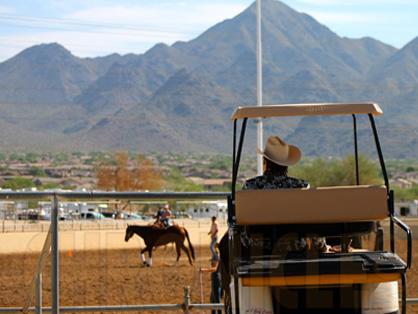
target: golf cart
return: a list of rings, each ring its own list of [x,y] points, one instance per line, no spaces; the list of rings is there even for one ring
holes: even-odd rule
[[[409,227],[397,218],[394,211],[394,194],[389,188],[389,182],[374,118],[383,112],[376,103],[357,103],[353,104],[310,104],[276,105],[257,107],[238,107],[231,118],[234,123],[232,189],[228,205],[228,230],[230,293],[226,306],[229,312],[238,313],[399,313],[398,281],[401,282],[401,311],[406,314],[406,271],[410,268],[412,259],[412,236]],[[352,116],[356,181],[357,185],[286,189],[236,190],[238,174],[248,119],[256,119],[276,117],[315,116],[333,116]],[[359,167],[357,118],[360,114],[368,117],[374,140],[385,185],[373,186],[360,184]],[[297,252],[283,252],[277,249],[278,243],[289,235],[298,238],[322,237],[340,245],[340,250],[336,252],[319,252],[312,254]],[[407,245],[406,262],[397,255],[395,249],[395,226],[399,226],[406,234]],[[384,250],[383,229],[380,223],[384,220],[389,220],[389,240],[390,250]],[[361,247],[362,239],[373,236],[373,247]],[[350,244],[353,239],[360,243],[355,249],[351,249]],[[239,119],[242,122],[239,140],[237,132]]]

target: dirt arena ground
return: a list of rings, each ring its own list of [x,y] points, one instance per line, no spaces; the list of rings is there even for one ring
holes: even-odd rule
[[[192,292],[191,298],[193,303],[209,302],[210,285],[209,274],[199,272],[200,267],[209,267],[210,252],[208,246],[199,246],[195,247],[197,259],[193,267],[189,265],[185,256],[181,258],[179,265],[175,266],[170,266],[175,260],[175,251],[170,245],[165,248],[160,248],[155,251],[153,260],[154,264],[152,268],[140,267],[138,251],[132,249],[122,250],[70,251],[60,253],[60,302],[61,306],[80,305],[109,305],[126,304],[183,303],[183,287],[189,285]],[[6,254],[0,255],[0,306],[23,306],[28,288],[28,284],[32,278],[39,254]],[[413,267],[408,276],[408,297],[418,297],[418,267]],[[50,305],[50,265],[48,264],[45,271],[43,291],[44,305]],[[418,262],[418,240],[414,240],[414,260]],[[408,313],[418,313],[418,305],[409,306]],[[403,252],[404,248],[400,242],[398,249]],[[201,291],[201,282],[203,287]]]
[[[208,247],[195,247],[197,258],[193,266],[189,265],[186,256],[182,256],[178,265],[172,266],[176,258],[175,250],[170,246],[154,251],[152,268],[140,267],[138,250],[110,250],[69,252],[60,254],[60,302],[61,306],[82,305],[151,304],[156,303],[175,304],[183,302],[183,286],[190,286],[192,292],[191,299],[192,303],[209,302],[210,284],[209,273],[200,273],[199,268],[209,266],[210,251]],[[25,296],[35,268],[38,256],[33,254],[16,254],[14,255],[0,255],[0,306],[22,306],[25,302]],[[43,291],[44,305],[50,305],[50,265],[48,263],[43,280]],[[203,300],[201,300],[201,285],[202,281]]]

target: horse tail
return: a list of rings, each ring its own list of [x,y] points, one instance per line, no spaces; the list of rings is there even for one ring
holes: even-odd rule
[[[187,229],[184,228],[185,233],[188,243],[191,253],[193,260],[195,260],[195,254],[194,249],[190,240],[189,235]]]

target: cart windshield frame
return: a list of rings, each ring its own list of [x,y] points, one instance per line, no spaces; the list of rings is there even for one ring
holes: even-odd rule
[[[355,163],[356,181],[356,185],[360,185],[358,157],[357,120],[356,115],[368,115],[371,126],[382,173],[387,191],[388,201],[390,192],[389,181],[374,117],[384,113],[377,103],[369,102],[371,103],[322,103],[270,105],[262,106],[239,107],[236,109],[231,118],[233,122],[233,143],[232,176],[231,201],[235,204],[235,195],[240,161],[241,157],[248,119],[255,119],[279,117],[312,116],[351,115],[353,120],[353,136]],[[229,214],[228,220],[230,224],[235,224],[235,211],[233,210]],[[238,143],[237,144],[238,120],[242,120],[240,134]],[[394,207],[389,204],[390,216],[394,215]]]

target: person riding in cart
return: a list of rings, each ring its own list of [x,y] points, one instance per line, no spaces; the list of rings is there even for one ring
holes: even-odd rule
[[[261,189],[281,189],[304,188],[309,188],[309,184],[306,180],[290,177],[288,175],[288,166],[296,165],[300,160],[302,155],[301,151],[298,147],[289,144],[277,136],[270,136],[267,141],[264,151],[258,150],[258,153],[263,156],[263,175],[252,178],[246,181],[242,190]],[[327,246],[324,238],[313,237],[308,239],[304,238],[294,239],[284,239],[281,251],[308,251],[318,251],[323,252],[327,251]]]

